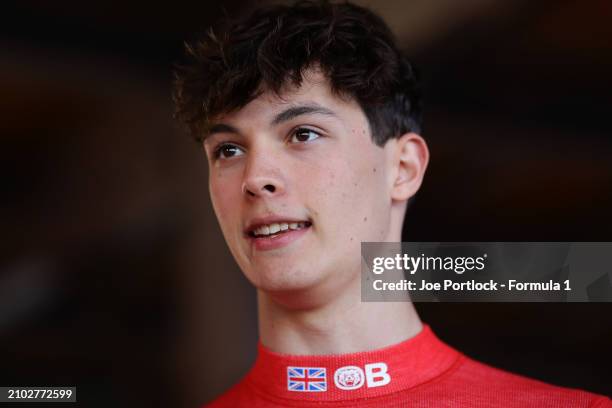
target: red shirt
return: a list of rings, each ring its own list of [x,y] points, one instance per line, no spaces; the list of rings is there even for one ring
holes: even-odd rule
[[[475,361],[461,354],[439,340],[427,325],[417,336],[398,344],[377,350],[350,354],[323,356],[298,356],[277,354],[260,345],[256,362],[248,374],[236,385],[212,403],[209,407],[247,407],[251,408],[288,407],[376,407],[452,408],[475,407],[482,408],[503,407],[507,408],[542,407],[554,408],[569,407],[612,408],[610,399],[580,390],[562,388],[509,373]]]

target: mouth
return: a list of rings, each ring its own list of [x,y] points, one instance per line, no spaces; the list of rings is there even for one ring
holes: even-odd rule
[[[263,251],[282,248],[303,237],[312,227],[312,222],[308,221],[286,220],[273,221],[275,222],[261,223],[254,224],[246,232],[247,238],[255,250]]]
[[[310,227],[312,223],[308,221],[302,221],[298,222],[294,221],[288,221],[286,222],[279,222],[260,225],[250,228],[247,234],[250,237],[255,239],[262,238],[273,238],[290,232],[302,230]]]

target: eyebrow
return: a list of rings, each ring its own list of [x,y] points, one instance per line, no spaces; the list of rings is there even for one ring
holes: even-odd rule
[[[277,114],[275,116],[271,122],[272,125],[278,125],[284,122],[286,122],[299,116],[309,114],[320,114],[330,116],[337,116],[334,111],[314,103],[309,104],[292,106]],[[240,131],[236,128],[230,125],[222,123],[218,123],[211,126],[202,139],[203,142],[215,133],[229,133],[240,134]]]
[[[288,121],[296,117],[307,114],[319,114],[331,116],[337,116],[334,112],[324,107],[317,104],[308,104],[306,105],[302,105],[290,107],[287,109],[277,114],[274,118],[271,123],[275,125]]]
[[[209,128],[204,136],[203,140],[207,139],[207,138],[216,133],[234,133],[238,134],[240,132],[236,128],[230,125],[222,123],[218,123],[213,125]]]

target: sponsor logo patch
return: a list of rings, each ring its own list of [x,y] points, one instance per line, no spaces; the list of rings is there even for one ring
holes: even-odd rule
[[[334,375],[334,381],[336,386],[341,389],[346,390],[352,390],[360,388],[364,384],[365,378],[364,371],[360,367],[354,366],[345,366],[337,369]]]

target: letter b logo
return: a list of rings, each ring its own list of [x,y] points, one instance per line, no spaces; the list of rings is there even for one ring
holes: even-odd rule
[[[377,387],[386,385],[390,383],[391,379],[390,375],[387,373],[388,369],[387,365],[381,362],[381,363],[366,364],[365,367],[366,382],[368,387]]]

